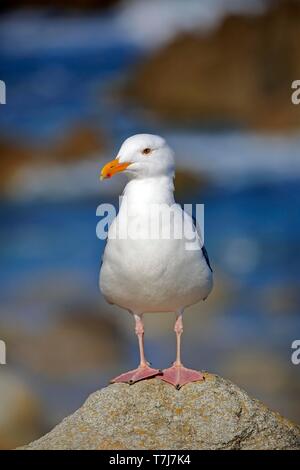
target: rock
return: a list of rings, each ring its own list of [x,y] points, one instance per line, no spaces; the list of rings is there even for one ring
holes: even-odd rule
[[[212,374],[205,373],[205,381],[186,385],[178,391],[174,387],[155,378],[132,385],[122,384],[114,384],[92,394],[80,409],[65,419],[47,435],[23,448],[28,450],[65,449],[175,449],[179,450],[190,449],[300,449],[300,428],[267,408],[259,402],[250,398],[246,393],[230,382]]]
[[[105,138],[100,132],[95,130],[92,128],[82,124],[73,127],[66,131],[57,142],[51,153],[55,160],[62,163],[67,163],[82,159],[94,154],[100,154],[103,150],[105,146]]]
[[[42,410],[39,401],[34,392],[21,378],[13,372],[7,370],[4,365],[1,369],[0,392],[0,449],[10,449],[35,439],[42,432],[43,424]]]
[[[196,173],[182,167],[178,167],[176,171],[175,182],[175,190],[176,198],[181,202],[186,202],[188,198],[192,198],[193,196],[198,195],[202,191],[206,189],[210,186],[209,178],[205,175],[199,172]]]
[[[1,161],[0,176],[0,194],[4,193],[7,197],[17,193],[24,184],[34,188],[38,187],[40,178],[44,175],[47,181],[47,176],[52,172],[54,179],[58,185],[61,177],[60,170],[65,169],[69,172],[73,169],[76,175],[79,171],[84,172],[85,168],[78,165],[86,163],[89,170],[89,164],[93,164],[95,157],[100,157],[106,147],[107,141],[103,131],[90,126],[89,123],[82,122],[65,129],[61,135],[51,138],[47,145],[41,146],[23,140],[17,136],[8,138],[4,135],[0,135],[0,157]],[[65,188],[65,181],[61,181],[61,185]]]
[[[33,372],[49,379],[67,380],[85,374],[99,370],[105,372],[116,363],[120,361],[124,352],[124,342],[118,326],[113,319],[94,312],[88,307],[84,310],[65,316],[48,328],[30,334],[23,331],[14,334],[10,341],[13,359],[16,363]]]
[[[259,299],[263,309],[268,313],[279,315],[288,315],[297,314],[300,301],[300,294],[298,284],[297,282],[293,283],[290,279],[288,283],[282,283],[279,285],[276,284],[267,286],[263,289]]]
[[[149,58],[138,69],[127,92],[146,107],[169,120],[189,123],[240,125],[258,129],[283,129],[300,128],[300,106],[291,105],[292,81],[300,78],[300,51],[298,37],[300,25],[300,3],[294,0],[287,0],[273,3],[271,8],[264,14],[251,16],[233,15],[227,17],[218,29],[207,34],[197,33],[182,35]]]
[[[30,162],[32,163],[32,150],[25,145],[20,145],[14,143],[2,136],[0,136],[0,157],[1,161],[0,172],[0,186],[3,191],[6,187],[19,169],[21,167]]]
[[[295,366],[287,364],[286,356],[281,357],[274,345],[269,345],[269,349],[257,341],[255,350],[247,348],[247,345],[239,345],[238,350],[234,349],[228,353],[223,355],[220,364],[220,369],[225,376],[236,382],[249,391],[252,395],[257,396],[272,408],[277,410],[285,416],[298,422],[300,421],[299,397],[300,395],[300,375],[295,370]],[[267,380],[256,380],[258,378],[267,377]]]

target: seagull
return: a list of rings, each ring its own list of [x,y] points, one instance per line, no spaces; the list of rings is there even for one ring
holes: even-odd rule
[[[112,382],[134,383],[138,381],[156,376],[178,388],[190,382],[203,380],[204,376],[198,371],[186,368],[181,361],[181,338],[183,331],[183,313],[185,308],[207,298],[213,287],[212,270],[206,250],[202,242],[201,232],[194,219],[174,201],[174,182],[175,172],[174,153],[162,137],[150,134],[138,134],[125,139],[115,159],[107,163],[102,169],[100,179],[108,179],[121,172],[126,173],[129,179],[122,196],[118,214],[109,227],[106,245],[102,259],[99,282],[101,292],[109,303],[118,305],[132,314],[135,322],[135,330],[138,340],[140,356],[140,363],[138,367],[115,378]],[[144,333],[143,314],[171,312],[175,312],[176,359],[172,366],[164,370],[152,368],[150,363],[146,359],[144,349]],[[157,218],[157,211],[163,209],[165,217]],[[180,224],[183,220],[184,231],[175,232]],[[189,246],[194,236],[193,249]],[[150,232],[155,227],[154,233]]]

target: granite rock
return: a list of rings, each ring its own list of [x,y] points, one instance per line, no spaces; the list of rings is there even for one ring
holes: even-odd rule
[[[23,448],[32,450],[47,449],[131,449],[179,449],[300,449],[300,428],[266,407],[258,401],[251,398],[242,390],[232,383],[217,376],[205,372],[205,381],[189,384],[178,390],[157,378],[139,382],[133,385],[121,384],[113,384],[92,394],[80,409],[70,416],[66,418],[47,435]]]
[[[300,23],[300,3],[296,0],[269,1],[270,7],[263,14],[255,15],[233,14],[225,17],[219,26],[208,34],[198,31],[188,34],[182,34],[148,57],[136,68],[131,81],[126,88],[127,94],[149,111],[170,122],[186,126],[210,126],[214,127],[235,126],[267,131],[286,131],[300,128],[300,107],[291,104],[292,82],[298,78],[300,73],[300,52],[298,34]]]

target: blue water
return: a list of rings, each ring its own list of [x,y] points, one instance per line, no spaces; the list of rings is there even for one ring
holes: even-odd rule
[[[8,92],[6,110],[0,114],[0,124],[2,131],[10,133],[21,133],[25,138],[42,139],[53,136],[57,132],[62,132],[62,128],[75,122],[90,120],[97,121],[104,127],[111,126],[111,122],[107,122],[109,115],[103,105],[105,98],[101,92],[101,87],[114,77],[125,70],[138,56],[137,50],[121,45],[97,52],[86,53],[78,57],[76,53],[66,56],[51,54],[41,57],[22,57],[18,58],[7,56],[1,57],[1,76],[7,85]]]

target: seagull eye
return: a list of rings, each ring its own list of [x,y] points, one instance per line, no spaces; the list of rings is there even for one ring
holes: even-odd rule
[[[147,155],[151,153],[151,149],[150,148],[147,148],[143,149],[142,153],[145,155]]]

